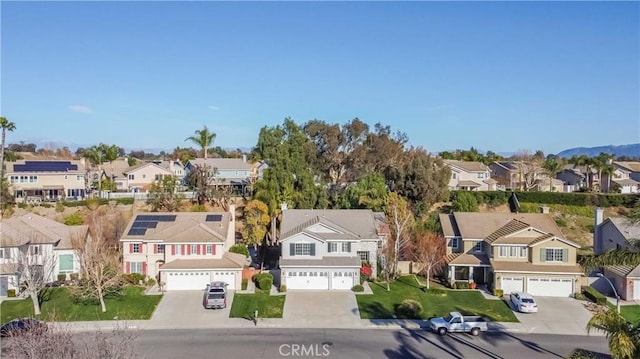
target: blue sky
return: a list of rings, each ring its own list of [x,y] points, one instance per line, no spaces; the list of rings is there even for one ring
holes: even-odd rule
[[[1,2],[1,114],[17,124],[17,131],[8,135],[8,142],[55,142],[73,146],[112,142],[128,149],[168,149],[189,144],[183,140],[205,124],[218,135],[215,144],[225,147],[250,147],[255,145],[260,127],[280,124],[286,116],[301,124],[313,118],[340,124],[357,117],[373,126],[377,121],[408,134],[411,144],[433,152],[472,147],[499,152],[540,149],[553,154],[567,148],[640,143],[640,2],[264,2]]]

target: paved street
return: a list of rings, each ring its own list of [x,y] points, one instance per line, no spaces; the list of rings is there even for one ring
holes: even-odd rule
[[[354,292],[349,291],[291,291],[287,292],[283,314],[283,321],[287,321],[288,325],[304,328],[353,328],[361,325],[361,321],[357,303]]]
[[[146,358],[253,358],[317,357],[358,359],[363,358],[489,358],[495,359],[504,358],[565,358],[574,348],[581,348],[595,352],[606,358],[607,348],[606,340],[601,337],[538,335],[528,335],[501,333],[484,334],[476,338],[465,334],[450,335],[442,337],[432,333],[420,330],[389,330],[303,329],[257,328],[253,329],[188,330],[160,330],[142,331],[136,343],[137,353]]]

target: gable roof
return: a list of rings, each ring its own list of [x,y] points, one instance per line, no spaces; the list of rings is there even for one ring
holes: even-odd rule
[[[447,160],[443,160],[444,163],[450,166],[458,168],[468,172],[485,172],[490,170],[486,165],[481,162],[473,161],[469,161],[451,160],[445,159]]]
[[[230,213],[226,212],[222,213],[202,212],[178,212],[170,213],[154,212],[152,213],[139,213],[133,217],[125,229],[120,241],[156,240],[165,242],[184,243],[221,242],[226,242],[229,226],[233,225],[230,221]],[[151,227],[147,228],[143,231],[137,231],[133,228],[139,228],[139,225],[133,225],[137,222],[155,222],[155,227]],[[164,216],[170,219],[159,220],[147,219],[147,218]],[[221,219],[213,221],[211,216],[221,216],[214,219]]]
[[[246,162],[239,158],[207,158],[206,160],[203,158],[197,158],[189,161],[188,163],[192,165],[206,165],[210,167],[215,168],[219,170],[252,170],[252,165]]]
[[[614,161],[613,163],[616,165],[625,169],[632,172],[640,172],[640,162],[634,161]]]
[[[609,223],[615,227],[627,241],[640,239],[640,223],[635,223],[628,218],[620,217],[609,217],[599,226],[603,226]]]
[[[28,213],[20,216],[3,219],[0,223],[0,246],[20,246],[26,244],[53,244],[56,249],[72,249],[72,240],[76,238],[84,238],[88,232],[88,225],[73,226],[69,226],[32,213]]]
[[[173,174],[173,172],[172,172],[166,168],[160,166],[154,163],[150,162],[145,162],[147,163],[143,163],[132,166],[125,169],[123,173],[126,174],[137,171],[138,170],[145,167],[152,166],[157,169],[168,174]]]
[[[303,209],[290,209],[282,212],[282,218],[280,232],[282,233],[281,240],[303,232],[315,237],[323,239],[352,239],[356,240],[365,239],[378,239],[378,227],[375,221],[373,211],[366,209],[345,209],[325,210]],[[321,223],[342,233],[319,233],[306,230],[309,227],[317,223]]]

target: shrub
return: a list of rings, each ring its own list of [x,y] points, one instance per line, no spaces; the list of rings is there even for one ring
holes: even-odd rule
[[[123,277],[124,281],[128,284],[133,285],[139,285],[140,281],[145,282],[145,276],[141,274],[137,273],[132,273],[128,274],[124,274]]]
[[[156,280],[153,278],[149,278],[146,283],[146,284],[148,287],[152,287],[156,284]]]
[[[74,273],[70,274],[70,277],[72,281],[77,281],[79,277],[79,274],[77,273]]]
[[[66,274],[65,274],[62,273],[57,275],[57,279],[59,282],[63,282],[66,281],[66,276],[67,278]]]
[[[281,285],[279,289],[279,292],[286,292],[287,288],[286,289],[286,285]]]
[[[455,289],[469,289],[469,282],[465,281],[459,281],[455,282]]]
[[[64,224],[67,225],[71,226],[76,225],[81,225],[84,223],[84,219],[82,213],[79,211],[77,211],[72,214],[64,218]]]
[[[17,204],[18,208],[25,209],[29,207],[29,204],[25,202],[21,202]]]
[[[265,276],[261,278],[260,279],[257,283],[258,288],[262,290],[270,290],[273,284],[273,279],[270,275],[269,277]]]
[[[360,270],[361,277],[362,276],[370,277],[372,274],[372,268],[363,264]]]
[[[193,205],[190,209],[191,212],[206,212],[206,209],[204,205]]]
[[[493,295],[497,297],[502,297],[504,295],[504,291],[501,289],[494,289],[493,291]]]
[[[248,280],[247,278],[243,278],[241,284],[241,290],[246,290],[248,285]]]
[[[594,288],[589,286],[584,286],[582,289],[583,293],[585,297],[599,305],[606,305],[607,301],[607,300],[606,296],[605,296],[599,292]]]
[[[427,293],[433,295],[445,296],[447,293],[447,291],[443,289],[437,288],[429,288],[424,291]]]
[[[7,296],[12,298],[15,297],[16,297],[16,290],[14,289],[8,289],[7,292]]]
[[[56,202],[55,208],[55,212],[60,213],[64,212],[65,208],[63,202]]]
[[[44,208],[52,208],[53,206],[52,204],[48,203],[40,203],[39,205]]]
[[[574,299],[579,300],[585,300],[585,295],[583,293],[577,292],[578,293],[574,293]]]
[[[402,319],[419,319],[421,314],[423,310],[422,305],[418,302],[414,300],[410,299],[404,299],[395,309],[395,313],[397,318]]]
[[[558,217],[554,219],[556,223],[559,227],[567,227],[567,221],[562,217]]]
[[[362,292],[364,291],[364,287],[361,285],[354,285],[351,290],[354,292]]]
[[[243,244],[235,244],[229,248],[229,252],[233,253],[242,254],[246,256],[244,257],[249,257],[249,252],[247,246]]]

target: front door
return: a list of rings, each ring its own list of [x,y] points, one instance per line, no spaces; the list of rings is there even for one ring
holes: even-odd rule
[[[473,279],[476,284],[486,284],[485,275],[486,267],[475,267],[473,273]]]
[[[7,296],[8,286],[8,277],[4,276],[2,277],[0,277],[0,296]]]

